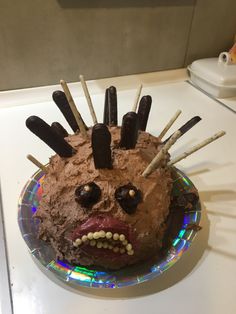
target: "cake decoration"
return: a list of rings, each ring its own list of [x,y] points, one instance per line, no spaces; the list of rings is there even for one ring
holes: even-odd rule
[[[97,119],[93,106],[92,102],[87,86],[86,81],[84,79],[83,75],[80,75],[80,80],[85,96],[85,97],[87,101],[88,106],[93,120],[94,125],[95,124],[97,123]]]
[[[103,118],[103,123],[107,125],[109,125],[109,111],[108,102],[108,98],[109,88],[106,88],[105,93],[104,107]]]
[[[181,136],[185,134],[188,131],[200,121],[201,121],[201,118],[198,116],[196,116],[192,118],[188,121],[181,127],[178,129],[181,133]],[[163,143],[164,144],[166,144],[171,137],[171,136],[167,138]]]
[[[68,123],[75,134],[75,132],[79,131],[79,127],[74,116],[72,111],[70,107],[64,92],[59,90],[53,92],[52,97],[55,103],[62,113]]]
[[[68,137],[69,134],[68,133],[62,125],[58,122],[53,122],[51,125],[51,127],[55,133],[56,133],[60,136],[64,138],[67,137]]]
[[[134,112],[138,111],[137,110],[138,105],[140,97],[142,90],[143,85],[141,84],[140,84],[137,90],[137,91],[134,103],[132,110]]]
[[[30,161],[39,168],[45,173],[47,173],[47,168],[39,161],[33,156],[30,154],[29,154],[26,156],[29,161]]]
[[[116,126],[117,124],[117,94],[116,89],[114,86],[110,86],[110,87],[106,89],[105,95],[104,110],[103,119],[103,123],[107,125],[111,125]]]
[[[93,182],[88,182],[90,183],[87,183],[78,187],[75,191],[75,200],[82,205],[82,206],[87,208],[90,207],[96,203],[97,203],[101,196],[101,190],[97,184]]]
[[[151,104],[151,95],[144,96],[140,102],[140,112],[145,112],[140,120],[136,111],[142,88],[142,84],[138,90],[132,111],[124,115],[121,128],[115,124],[117,113],[116,89],[112,87],[106,90],[106,97],[103,123],[98,123],[84,78],[80,76],[85,93],[94,124],[92,128],[87,129],[77,108],[65,80],[61,82],[67,101],[78,125],[80,130],[75,133],[64,138],[64,132],[58,133],[38,117],[31,117],[27,119],[26,123],[30,130],[43,140],[56,151],[56,155],[52,156],[46,170],[42,188],[42,197],[34,218],[40,219],[38,235],[40,239],[49,243],[54,250],[58,260],[68,262],[74,265],[90,265],[102,267],[106,269],[117,269],[144,261],[159,254],[163,246],[165,233],[168,229],[168,219],[173,207],[190,207],[196,200],[197,191],[193,189],[190,194],[177,199],[172,194],[172,189],[175,172],[171,166],[169,150],[182,134],[199,121],[200,117],[195,117],[182,128],[178,130],[167,140],[163,143],[159,138],[139,129],[140,121],[146,126]],[[165,128],[165,132],[176,119],[180,112],[179,110]],[[210,141],[224,135],[222,131]],[[206,140],[202,146],[210,142]]]
[[[110,169],[112,168],[111,149],[110,147],[111,143],[111,135],[106,125],[101,123],[97,124],[95,124],[92,130],[92,134],[91,138],[94,163],[96,169],[101,169],[105,168]]]
[[[146,95],[148,96],[143,96],[140,101],[137,114],[138,114],[139,128],[139,130],[144,131],[146,130],[146,128],[150,111],[152,102],[152,99],[150,95]]]
[[[67,84],[64,80],[61,80],[60,83],[64,91],[65,95],[67,99],[67,101],[71,110],[78,125],[81,133],[84,138],[88,137],[87,136],[87,131],[86,133],[87,128],[76,106],[74,101]]]
[[[158,168],[162,160],[167,156],[168,152],[168,151],[171,147],[177,140],[182,134],[181,133],[178,129],[171,137],[167,143],[166,143],[152,160],[142,174],[142,176],[147,178],[150,174]]]
[[[128,149],[132,149],[135,148],[138,136],[138,117],[137,113],[130,111],[132,112],[129,112],[123,116],[122,125],[121,129],[120,142],[119,146],[122,148]]]
[[[175,114],[173,116],[168,122],[164,128],[161,132],[159,136],[157,137],[161,140],[168,131],[173,124],[177,119],[181,113],[182,112],[181,110],[177,110]]]
[[[170,161],[167,165],[169,166],[173,166],[176,163],[186,158],[195,152],[209,144],[221,137],[225,135],[227,133],[224,131],[220,131],[218,132],[212,136],[208,138],[196,145],[186,151]]]
[[[50,147],[61,157],[70,157],[75,153],[75,149],[65,141],[63,137],[57,134],[45,121],[40,118],[36,116],[30,116],[26,121],[26,125],[30,130],[32,132],[42,140]]]
[[[134,186],[130,183],[126,184],[128,185],[121,186],[116,189],[115,193],[115,197],[119,204],[126,213],[131,214],[136,210],[137,206],[141,201],[142,200],[141,191],[139,190]]]
[[[108,90],[108,99],[109,119],[108,119],[110,127],[111,126],[116,126],[117,124],[117,95],[116,88],[114,86],[110,86]]]

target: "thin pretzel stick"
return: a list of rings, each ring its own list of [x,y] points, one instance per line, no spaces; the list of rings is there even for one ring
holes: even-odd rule
[[[47,173],[47,168],[40,162],[34,157],[32,155],[28,154],[27,157],[28,161],[29,159],[30,161],[44,172]]]
[[[167,132],[176,120],[181,113],[182,112],[181,110],[177,110],[173,117],[170,120],[162,131],[159,136],[160,141]]]
[[[172,135],[170,139],[162,148],[159,152],[153,159],[149,165],[147,167],[142,174],[142,176],[147,177],[159,166],[160,162],[167,153],[168,151],[171,147],[177,140],[181,135],[181,132],[178,130]]]
[[[136,95],[135,100],[132,111],[135,112],[137,111],[137,108],[139,100],[141,94],[142,88],[143,87],[141,83],[137,91]]]
[[[94,125],[95,124],[97,124],[97,119],[94,109],[92,102],[87,86],[86,81],[84,79],[83,75],[80,75],[80,81],[86,98],[90,112],[90,113],[92,117]]]
[[[80,114],[78,110],[77,109],[71,94],[67,84],[64,80],[60,80],[60,83],[66,96],[67,100],[75,118],[80,130],[81,134],[86,138],[87,136],[87,134],[85,126]]]
[[[221,131],[215,134],[211,137],[208,138],[202,142],[191,148],[182,154],[178,156],[172,160],[168,163],[168,166],[171,166],[183,159],[187,157],[200,149],[214,141],[219,138],[226,134],[226,132],[225,131]]]

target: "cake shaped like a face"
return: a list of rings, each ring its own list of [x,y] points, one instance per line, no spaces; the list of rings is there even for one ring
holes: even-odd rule
[[[87,131],[88,137],[84,138],[81,133],[69,136],[64,139],[77,151],[71,158],[62,158],[56,155],[51,158],[43,184],[43,196],[36,217],[40,218],[39,237],[51,243],[57,254],[58,258],[82,265],[95,265],[111,269],[115,269],[136,263],[145,260],[158,253],[162,245],[163,236],[165,229],[165,221],[169,211],[170,199],[172,184],[170,170],[166,167],[167,157],[163,159],[161,166],[146,178],[140,175],[160,150],[160,141],[149,133],[140,131],[135,148],[131,149],[123,149],[119,148],[121,127],[108,127],[111,135],[111,151],[112,167],[100,169],[95,167],[91,141],[91,130]]]
[[[148,95],[142,97],[137,110],[138,97],[132,110],[123,116],[121,127],[117,126],[118,122],[116,89],[112,86],[106,90],[103,123],[98,123],[92,104],[89,105],[94,124],[92,128],[88,128],[73,103],[72,97],[65,82],[61,81],[64,92],[60,91],[53,92],[53,99],[65,117],[75,134],[69,135],[59,123],[55,122],[51,126],[37,116],[31,116],[26,121],[26,126],[57,153],[50,160],[48,167],[41,167],[45,173],[42,198],[35,216],[40,219],[39,230],[39,238],[50,243],[56,253],[57,258],[68,261],[74,264],[99,266],[109,269],[117,269],[140,262],[160,253],[166,228],[166,221],[169,211],[172,186],[171,169],[166,165],[170,158],[166,148],[158,139],[145,131],[152,102],[152,98]],[[174,142],[172,136],[167,145]]]
[[[166,230],[168,235],[171,220],[176,224],[175,213],[183,213],[187,208],[191,208],[198,203],[198,195],[195,188],[191,191],[178,195],[174,194],[171,201],[172,182],[176,179],[171,174],[171,166],[186,157],[225,134],[224,130],[219,132],[169,162],[169,156],[168,151],[178,138],[188,131],[202,119],[196,115],[163,142],[160,141],[182,111],[177,111],[157,138],[145,132],[152,101],[150,94],[142,97],[137,108],[138,101],[141,91],[140,87],[132,110],[123,116],[121,128],[117,126],[118,117],[116,88],[112,86],[106,89],[103,123],[98,123],[85,82],[82,84],[88,103],[94,124],[90,129],[86,126],[75,105],[73,99],[66,83],[61,81],[64,92],[56,90],[53,94],[53,99],[66,119],[75,134],[71,136],[57,121],[49,125],[37,116],[30,116],[26,121],[26,126],[57,153],[51,158],[47,168],[30,155],[27,157],[45,172],[42,198],[35,216],[40,219],[39,230],[39,238],[50,243],[56,253],[57,258],[68,261],[74,264],[99,266],[110,269],[116,269],[146,260],[151,257],[159,254],[163,246],[164,234]]]

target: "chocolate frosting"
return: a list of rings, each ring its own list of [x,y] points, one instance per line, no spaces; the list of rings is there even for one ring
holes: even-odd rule
[[[109,127],[112,137],[112,153],[113,169],[95,169],[92,153],[91,142],[91,130],[88,130],[88,138],[84,139],[80,134],[71,135],[64,139],[77,151],[71,158],[62,158],[57,155],[51,157],[43,185],[43,195],[36,216],[40,220],[39,237],[44,240],[50,242],[56,253],[57,257],[76,264],[101,266],[105,268],[116,269],[145,260],[158,253],[162,246],[163,235],[165,230],[165,221],[169,212],[170,194],[172,187],[171,171],[166,166],[169,156],[163,160],[161,166],[147,178],[142,177],[141,174],[160,149],[160,140],[146,132],[140,131],[136,149],[126,150],[119,148],[120,134],[120,127]],[[107,254],[108,250],[94,248],[86,244],[76,247],[72,245],[75,240],[90,231],[94,232],[100,230],[115,232],[124,234],[132,245],[134,251],[134,255],[122,254]],[[126,213],[115,199],[115,191],[119,187],[130,183],[142,192],[142,200],[132,214]],[[98,202],[90,208],[83,208],[75,199],[75,191],[77,187],[88,183],[93,181],[101,188],[101,196]]]

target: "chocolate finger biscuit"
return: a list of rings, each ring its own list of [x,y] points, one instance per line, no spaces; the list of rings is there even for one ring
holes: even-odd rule
[[[37,136],[56,152],[60,157],[71,157],[74,153],[75,151],[72,146],[71,146],[65,141],[63,137],[59,136],[45,121],[40,118],[36,116],[30,116],[26,121],[26,125],[30,130],[33,133]]]
[[[64,92],[59,90],[53,92],[52,97],[54,101],[62,113],[68,123],[74,132],[78,131],[79,130],[79,126],[78,125],[71,109],[68,102]],[[87,130],[87,127],[86,128]]]
[[[146,95],[148,96],[143,96],[140,101],[138,111],[139,128],[140,130],[145,131],[146,129],[147,124],[150,111],[152,102],[152,99],[150,95]]]
[[[93,156],[94,160],[95,168],[98,169],[106,168],[111,169],[112,167],[111,150],[110,146],[111,142],[111,135],[106,125],[101,123],[95,124],[92,130],[92,139],[91,137],[92,143]]]
[[[58,122],[53,122],[51,125],[51,127],[54,131],[56,133],[60,136],[64,138],[68,136],[68,133],[64,127]]]
[[[138,115],[134,112],[129,112],[123,116],[121,131],[121,137],[119,146],[122,148],[128,149],[132,149],[135,148],[138,136]]]

